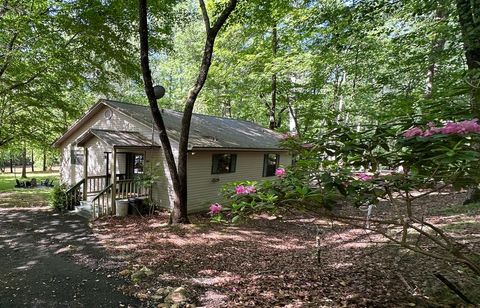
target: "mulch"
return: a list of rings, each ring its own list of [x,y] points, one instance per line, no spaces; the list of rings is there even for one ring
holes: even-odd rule
[[[432,275],[438,271],[453,281],[474,301],[480,302],[480,280],[473,278],[467,270],[455,264],[447,264],[418,255],[391,245],[382,238],[366,231],[303,213],[284,214],[281,218],[264,215],[233,225],[210,223],[207,215],[197,215],[190,217],[193,223],[185,226],[167,226],[168,217],[165,212],[146,217],[108,218],[95,221],[93,228],[99,242],[112,253],[123,258],[125,264],[118,272],[125,275],[146,266],[155,273],[137,283],[126,283],[121,289],[126,293],[141,299],[146,306],[156,306],[151,297],[158,288],[184,286],[187,290],[190,302],[200,306],[213,307],[395,307],[403,306],[440,307],[463,305],[462,301]],[[465,241],[478,239],[480,220],[480,211],[467,214],[451,214],[451,208],[461,203],[464,194],[451,194],[430,197],[421,205],[431,209],[429,215],[434,221],[455,225],[469,220],[474,223],[450,229]],[[385,206],[379,206],[377,211],[389,211]]]

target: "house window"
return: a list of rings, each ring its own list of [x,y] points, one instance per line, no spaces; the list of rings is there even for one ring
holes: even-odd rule
[[[212,174],[231,173],[235,172],[236,166],[236,154],[215,154],[213,155],[212,156]]]
[[[74,165],[82,165],[83,163],[83,153],[81,149],[77,149],[71,148],[70,152],[71,164]]]
[[[279,154],[265,154],[264,157],[263,176],[265,177],[274,176],[275,172],[279,165]]]
[[[139,154],[135,154],[134,156],[134,160],[133,173],[135,174],[139,174],[144,172],[144,155]]]

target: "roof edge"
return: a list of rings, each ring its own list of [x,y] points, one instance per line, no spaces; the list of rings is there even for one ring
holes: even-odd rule
[[[288,149],[276,148],[251,148],[231,147],[192,147],[188,149],[188,152],[203,151],[227,151],[256,152],[286,152],[290,151]]]
[[[89,120],[94,112],[98,110],[103,104],[103,106],[107,105],[102,101],[104,100],[100,99],[84,113],[82,117],[74,122],[63,134],[52,143],[53,146],[57,148],[69,137],[71,136],[76,129],[77,128],[82,125]]]

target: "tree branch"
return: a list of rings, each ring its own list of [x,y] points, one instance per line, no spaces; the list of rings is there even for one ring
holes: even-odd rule
[[[209,17],[208,14],[205,4],[203,0],[199,0],[199,4],[202,12],[203,20],[204,18],[204,23],[207,35],[210,31],[211,30]]]
[[[3,95],[10,91],[14,90],[27,85],[36,79],[40,74],[40,72],[37,72],[28,78],[27,80],[20,82],[14,84],[1,91],[0,90],[0,95]]]
[[[6,70],[10,62],[11,53],[10,55],[10,53],[13,49],[14,43],[18,36],[18,32],[15,32],[12,38],[9,42],[7,46],[7,51],[5,54],[5,61],[3,65],[0,69],[0,79]]]
[[[279,116],[280,115],[288,109],[288,105],[287,107],[283,107],[279,112]]]
[[[230,0],[227,6],[222,12],[220,16],[218,18],[214,25],[211,29],[214,34],[215,35],[216,35],[224,24],[231,13],[232,13],[236,6],[237,2],[237,0]]]

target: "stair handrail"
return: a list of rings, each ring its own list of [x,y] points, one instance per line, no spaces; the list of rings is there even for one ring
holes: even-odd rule
[[[94,197],[91,201],[92,205],[93,215],[93,217],[96,217],[95,202],[96,201],[104,194],[110,189],[113,187],[113,183],[111,183],[102,190],[96,195]]]
[[[66,194],[68,194],[72,192],[74,190],[78,188],[85,182],[85,178],[82,179],[73,186],[69,188],[66,192]]]
[[[73,210],[78,200],[77,199],[77,192],[81,185],[85,183],[85,177],[78,182],[67,190],[65,193],[67,205],[67,209],[72,210]],[[74,197],[72,198],[71,199],[72,192]]]

